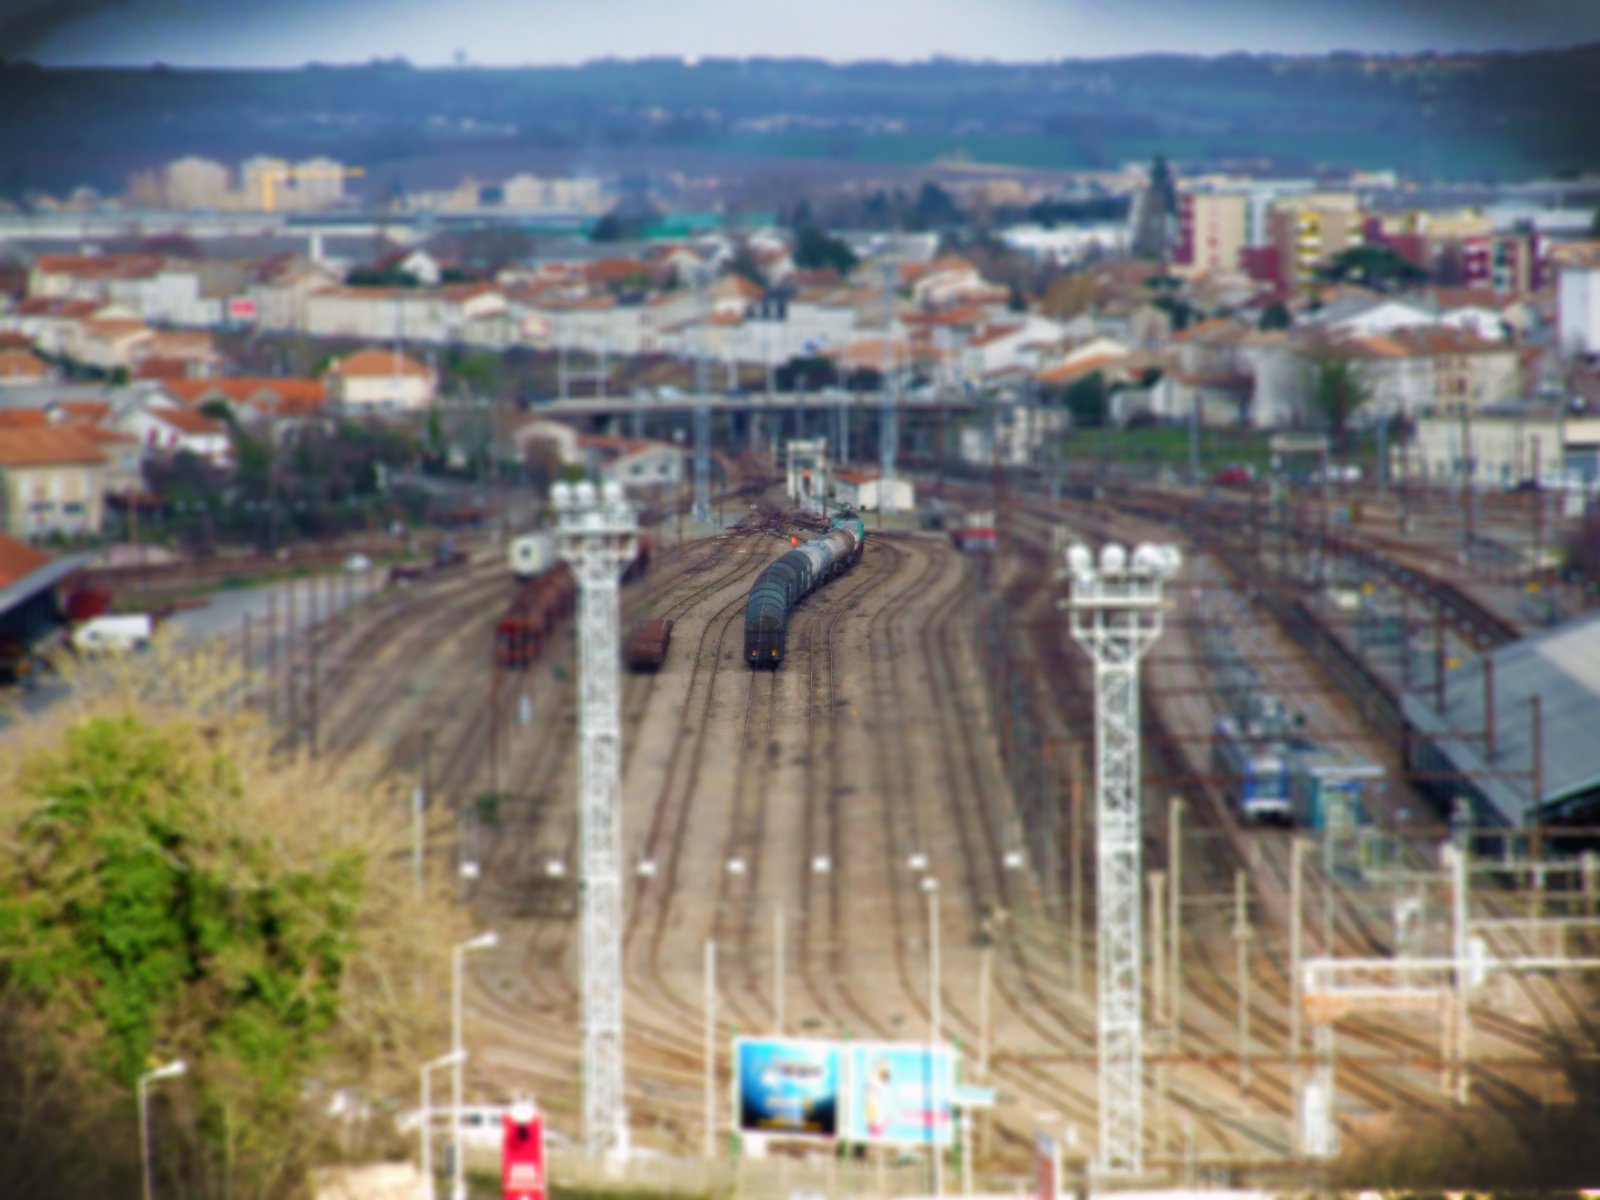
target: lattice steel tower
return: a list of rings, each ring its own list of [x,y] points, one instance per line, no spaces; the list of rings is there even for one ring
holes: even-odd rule
[[[707,328],[711,314],[707,298],[708,268],[703,266],[695,268],[694,275],[697,319],[696,330],[696,350],[694,366],[694,488],[692,516],[695,521],[708,523],[711,519],[711,413],[706,355],[707,349]]]
[[[1106,1173],[1137,1173],[1142,1167],[1141,854],[1139,660],[1161,633],[1164,613],[1163,582],[1177,571],[1180,560],[1176,547],[1139,544],[1130,560],[1125,547],[1111,542],[1102,549],[1098,565],[1088,547],[1074,544],[1066,553],[1072,592],[1068,604],[1072,635],[1087,651],[1095,663],[1095,717],[1099,1104],[1099,1169]]]
[[[618,483],[607,483],[599,493],[591,482],[555,484],[551,501],[558,517],[557,539],[560,556],[571,567],[579,588],[578,650],[580,757],[580,830],[583,901],[582,954],[585,1137],[589,1153],[596,1158],[627,1151],[623,1082],[622,876],[621,867],[621,741],[619,645],[619,575],[637,551],[637,520]]]

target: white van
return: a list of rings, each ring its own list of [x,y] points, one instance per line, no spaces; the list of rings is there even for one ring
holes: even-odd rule
[[[109,652],[122,653],[141,651],[149,647],[154,630],[154,619],[148,614],[127,614],[123,615],[105,615],[92,618],[75,629],[71,635],[71,644],[77,652],[90,655]]]

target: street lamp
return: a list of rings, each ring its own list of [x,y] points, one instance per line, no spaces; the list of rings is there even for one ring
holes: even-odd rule
[[[432,1118],[430,1072],[444,1067],[457,1065],[465,1059],[465,1053],[453,1052],[424,1063],[420,1070],[420,1125],[419,1129],[421,1168],[427,1200],[432,1200],[435,1193],[431,1149],[431,1122]]]
[[[921,887],[927,897],[929,941],[929,963],[930,977],[929,992],[931,1032],[929,1058],[930,1075],[936,1081],[939,1077],[936,1063],[941,1041],[940,958],[940,939],[938,919],[938,881],[931,876],[922,878]],[[938,1118],[942,1110],[943,1097],[934,1094],[929,1105],[931,1149],[934,1169],[934,1196],[943,1195],[943,1157],[938,1141]]]
[[[137,1083],[137,1101],[140,1130],[141,1165],[144,1200],[151,1200],[152,1191],[147,1098],[148,1088],[151,1083],[185,1074],[187,1069],[185,1060],[175,1060],[139,1076]]]
[[[498,945],[498,935],[493,932],[488,932],[456,945],[452,949],[452,1097],[452,1115],[450,1139],[452,1150],[452,1200],[465,1200],[466,1190],[462,1157],[459,1137],[462,1105],[463,1079],[462,1064],[465,1058],[463,1043],[462,983],[464,957],[468,953],[492,948]]]

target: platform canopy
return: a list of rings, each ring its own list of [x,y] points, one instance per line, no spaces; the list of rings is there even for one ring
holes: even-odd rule
[[[1448,670],[1443,713],[1438,710],[1432,687],[1405,696],[1405,717],[1441,761],[1438,765],[1464,776],[1460,791],[1475,800],[1479,816],[1508,826],[1551,823],[1589,823],[1600,808],[1600,614],[1591,612]],[[1493,758],[1486,758],[1491,694],[1493,706]],[[1533,698],[1538,697],[1539,746],[1534,745]],[[1484,658],[1493,662],[1492,688],[1486,685]]]

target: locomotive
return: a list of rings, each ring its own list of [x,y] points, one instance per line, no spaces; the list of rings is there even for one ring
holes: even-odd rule
[[[859,561],[864,549],[865,525],[859,516],[848,509],[840,512],[831,522],[827,534],[794,547],[762,571],[748,597],[745,618],[745,657],[751,668],[780,667],[784,656],[787,622],[791,611],[811,592]]]

